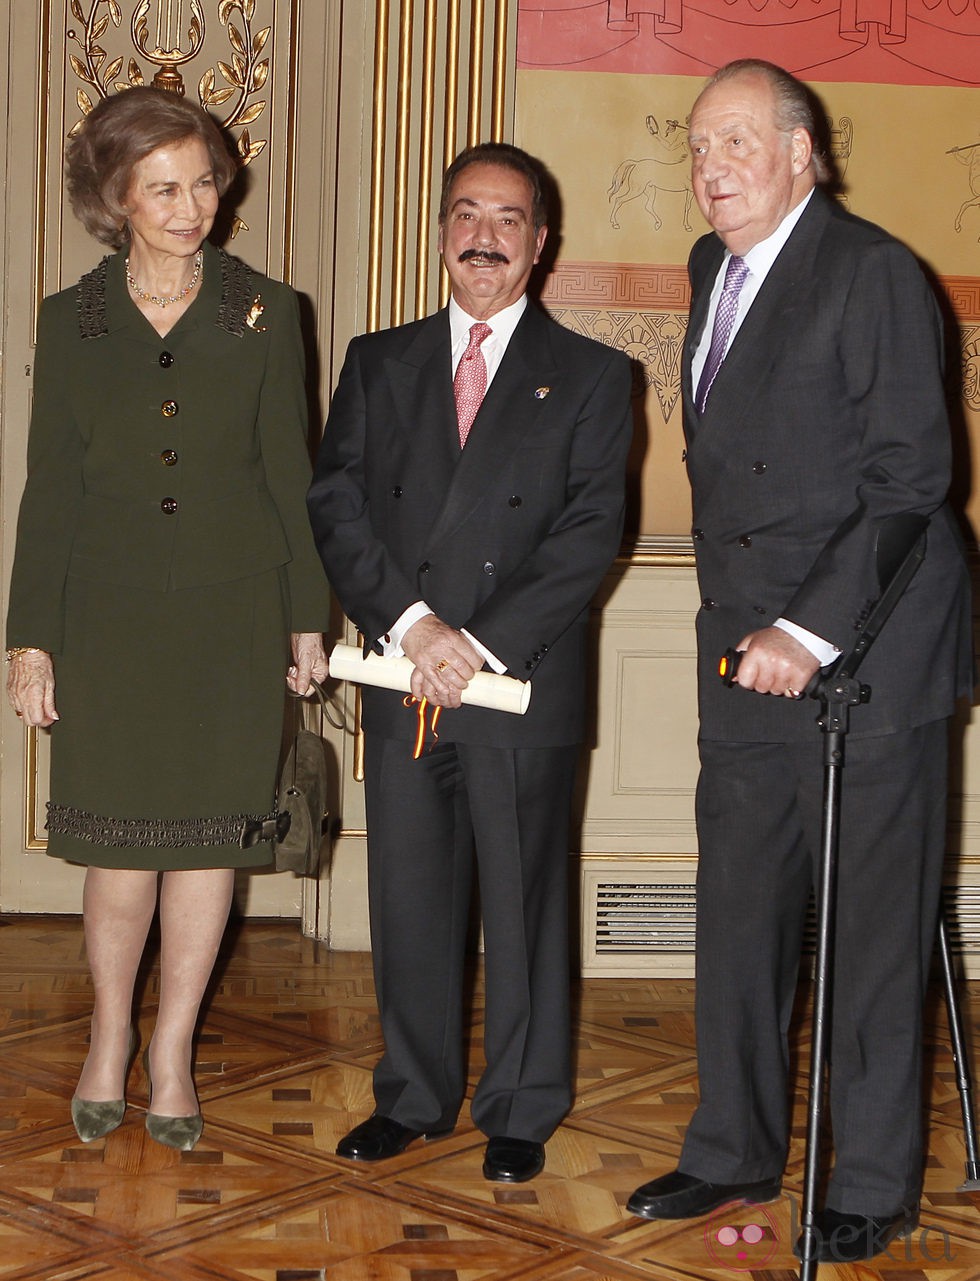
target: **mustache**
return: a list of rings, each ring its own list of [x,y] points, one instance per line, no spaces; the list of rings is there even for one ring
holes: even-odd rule
[[[476,259],[489,263],[497,263],[503,265],[509,265],[509,259],[502,253],[495,251],[480,250],[475,248],[469,248],[460,254],[458,261],[461,264],[471,260]]]

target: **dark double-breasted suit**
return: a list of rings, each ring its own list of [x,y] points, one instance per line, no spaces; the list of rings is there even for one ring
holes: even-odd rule
[[[684,362],[684,415],[701,605],[697,618],[702,772],[699,788],[698,1026],[701,1103],[689,1130],[680,1168],[716,1182],[735,1183],[779,1176],[787,1145],[786,1039],[804,912],[819,835],[822,743],[814,704],[724,687],[716,672],[724,649],[783,617],[847,651],[878,595],[874,545],[883,522],[895,513],[930,517],[925,561],[861,669],[873,697],[852,715],[844,789],[832,1099],[837,1160],[827,1205],[851,1213],[886,1214],[918,1198],[921,1144],[918,1092],[921,992],[931,946],[943,853],[946,719],[971,683],[969,603],[964,559],[946,501],[951,449],[941,376],[942,332],[935,300],[913,256],[886,233],[843,210],[817,189],[768,273],[721,366],[703,415],[693,405],[691,367],[725,248],[714,234],[699,240],[691,255],[692,308]]]
[[[335,392],[308,502],[320,553],[339,600],[370,646],[416,601],[425,601],[444,622],[471,633],[519,679],[533,681],[530,708],[524,716],[469,707],[442,711],[437,749],[411,760],[417,720],[395,692],[363,687],[372,940],[386,1052],[374,1078],[378,1111],[418,1130],[452,1126],[462,1098],[460,997],[473,839],[479,871],[487,970],[487,1066],[473,1103],[473,1117],[486,1133],[544,1140],[568,1108],[566,874],[568,805],[577,746],[583,734],[588,606],[617,550],[622,530],[625,459],[631,432],[629,364],[622,354],[563,329],[530,304],[520,319],[461,452],[456,420],[448,313],[353,340]]]

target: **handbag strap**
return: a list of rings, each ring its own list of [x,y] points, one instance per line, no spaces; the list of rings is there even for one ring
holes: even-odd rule
[[[320,737],[323,737],[324,720],[333,728],[341,732],[347,732],[347,727],[343,719],[339,718],[335,712],[332,700],[320,682],[311,677],[311,684],[319,705],[320,722],[319,731]],[[306,699],[309,695],[297,693],[291,689],[287,689],[291,698],[298,699]]]

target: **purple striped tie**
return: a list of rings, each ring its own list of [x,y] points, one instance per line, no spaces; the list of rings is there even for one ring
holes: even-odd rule
[[[716,312],[710,346],[697,389],[696,402],[699,413],[703,414],[708,396],[725,354],[737,310],[739,295],[749,270],[743,258],[732,255],[729,260],[722,291]]]

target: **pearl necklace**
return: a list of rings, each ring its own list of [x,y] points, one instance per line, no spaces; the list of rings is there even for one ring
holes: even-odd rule
[[[203,261],[203,251],[199,250],[195,257],[195,264],[192,276],[188,284],[178,294],[168,297],[160,297],[144,291],[138,285],[130,271],[128,255],[125,262],[127,283],[136,295],[144,301],[155,304],[163,308],[183,300],[196,286],[201,276]]]

